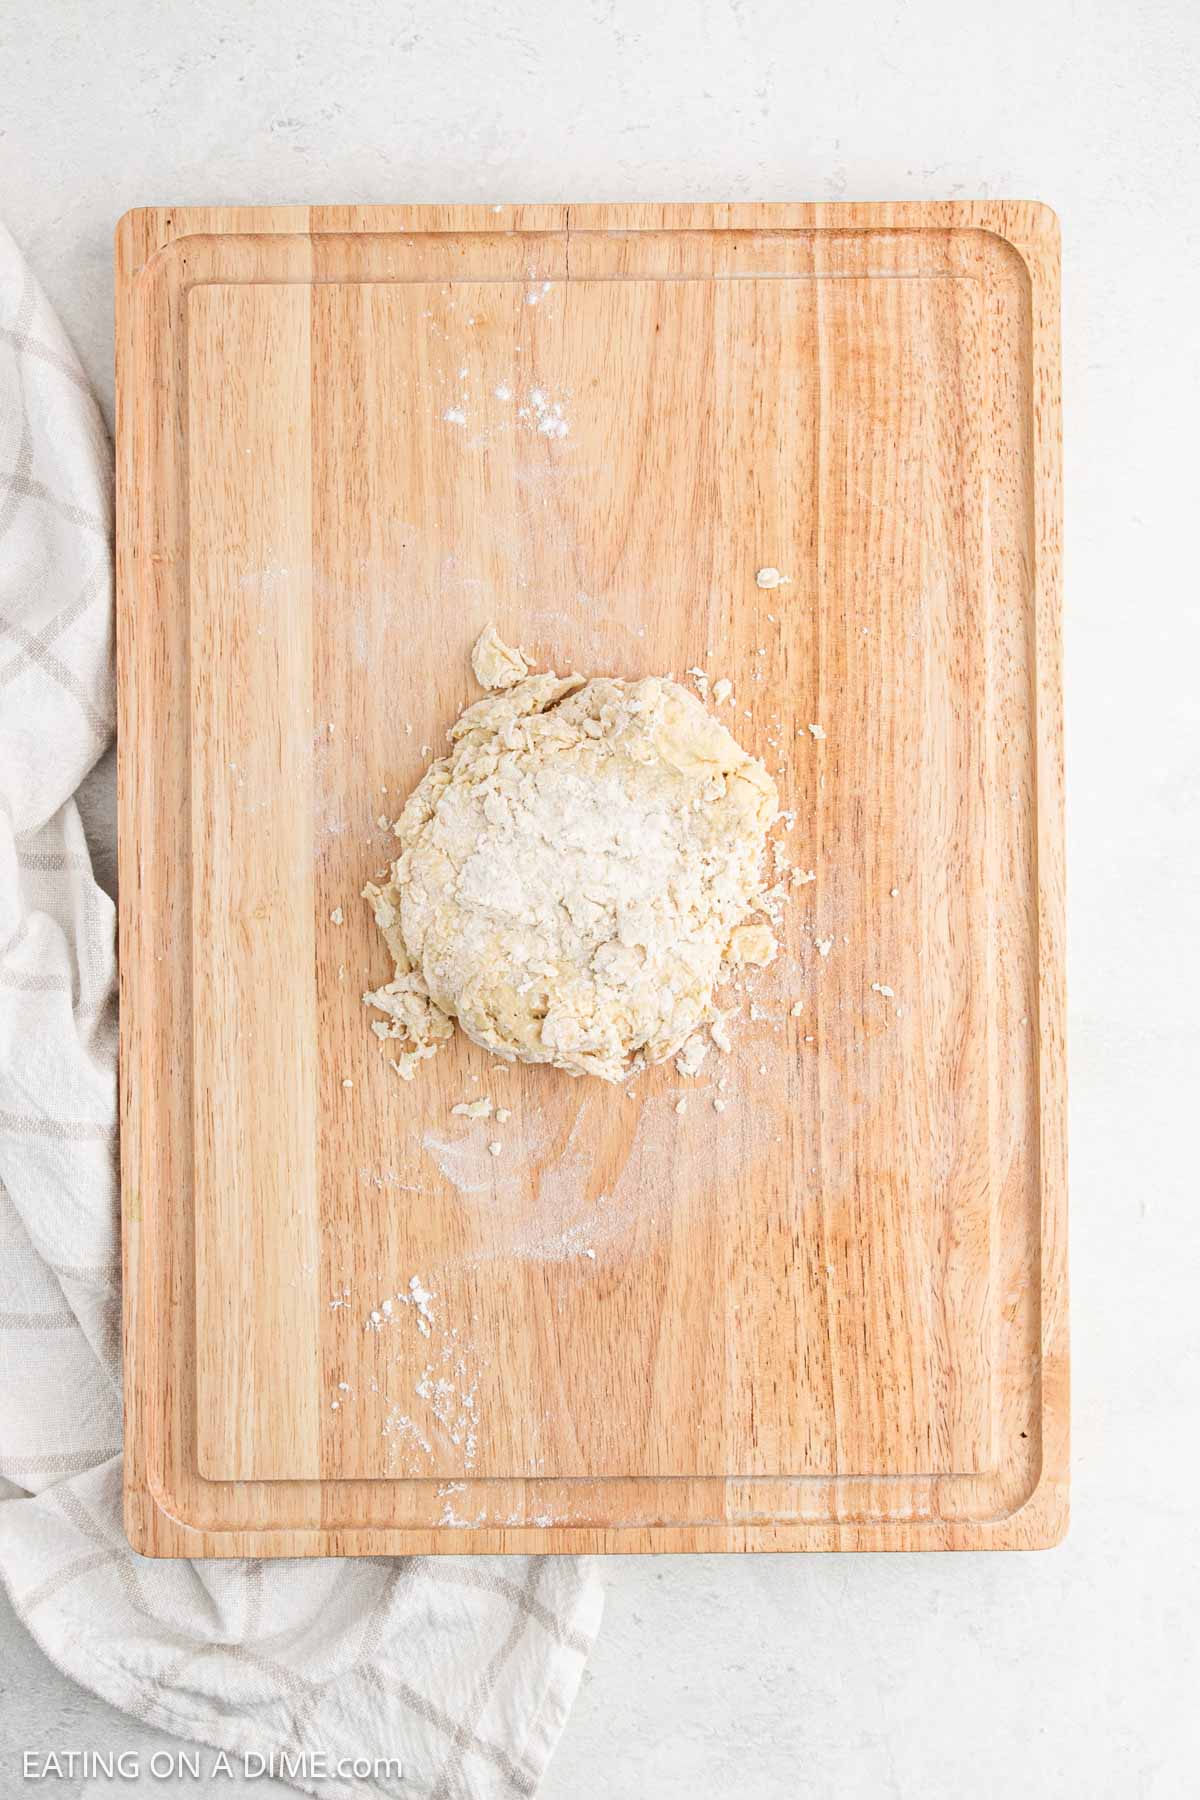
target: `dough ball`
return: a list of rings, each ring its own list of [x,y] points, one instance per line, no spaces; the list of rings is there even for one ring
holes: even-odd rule
[[[374,1029],[400,1043],[398,1070],[408,1076],[456,1020],[474,1041],[506,1059],[548,1064],[615,1082],[627,1078],[637,1059],[655,1063],[676,1054],[695,1031],[716,1016],[712,998],[726,961],[768,961],[774,942],[756,906],[765,889],[761,871],[766,835],[779,810],[774,781],[692,694],[669,680],[562,677],[550,673],[528,677],[466,709],[451,732],[452,752],[431,765],[394,827],[401,847],[386,884],[366,890],[396,963],[396,980],[367,998],[389,1016]]]

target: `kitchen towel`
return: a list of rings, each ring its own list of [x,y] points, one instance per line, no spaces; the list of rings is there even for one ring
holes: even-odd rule
[[[426,1794],[442,1800],[533,1794],[566,1718],[600,1619],[601,1586],[591,1565],[572,1558],[436,1558],[227,1562],[152,1561],[133,1554],[121,1530],[120,1377],[114,905],[97,881],[74,794],[113,737],[111,449],[98,408],[67,339],[9,236],[0,231],[0,1573],[16,1610],[47,1654],[76,1680],[142,1720],[230,1753],[293,1758],[297,1785],[319,1794]],[[403,1766],[362,1780],[320,1774],[345,1759],[392,1759]]]

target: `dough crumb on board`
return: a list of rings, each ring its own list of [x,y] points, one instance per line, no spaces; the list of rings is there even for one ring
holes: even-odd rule
[[[482,1119],[490,1116],[493,1109],[492,1102],[489,1096],[483,1096],[471,1101],[463,1101],[456,1104],[451,1108],[451,1114],[476,1119]]]
[[[529,675],[531,664],[523,651],[507,644],[501,639],[494,623],[490,621],[480,634],[471,653],[472,669],[480,685],[489,690],[504,690],[514,686]]]
[[[772,962],[777,952],[777,945],[773,933],[766,925],[754,923],[741,926],[730,936],[729,961],[733,963],[749,963],[764,967]]]

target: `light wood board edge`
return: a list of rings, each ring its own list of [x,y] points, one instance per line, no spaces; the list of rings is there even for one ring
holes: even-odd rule
[[[139,1191],[141,1058],[139,899],[143,879],[136,770],[122,757],[118,784],[122,1189],[125,1375],[125,1525],[133,1548],[148,1556],[261,1557],[304,1555],[614,1553],[815,1550],[1039,1549],[1061,1542],[1068,1524],[1069,1378],[1067,1263],[1065,904],[1061,658],[1061,399],[1059,227],[1055,213],[1037,201],[689,204],[482,206],[147,208],[126,213],[115,230],[118,732],[127,744],[138,742],[138,617],[153,590],[139,591],[133,390],[136,278],[154,253],[183,237],[201,233],[448,232],[514,230],[557,233],[650,230],[985,230],[1012,245],[1027,269],[1032,294],[1037,725],[1036,729],[1041,1067],[1042,1466],[1037,1486],[1020,1509],[1003,1519],[960,1522],[921,1520],[890,1525],[802,1524],[672,1527],[420,1530],[344,1529],[215,1533],[196,1529],[169,1514],[152,1491],[154,1410],[165,1398],[155,1384],[154,1321],[149,1314]]]

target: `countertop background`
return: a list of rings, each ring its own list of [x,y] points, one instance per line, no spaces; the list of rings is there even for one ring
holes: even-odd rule
[[[8,0],[0,17],[0,208],[68,327],[112,417],[111,226],[126,207],[155,202],[1031,197],[1057,208],[1064,234],[1074,1462],[1074,1522],[1064,1547],[1042,1555],[615,1559],[605,1565],[607,1622],[541,1800],[1009,1800],[1178,1800],[1195,1793],[1200,1756],[1200,1305],[1200,1187],[1195,1146],[1200,1066],[1200,584],[1195,547],[1200,317],[1200,15],[1191,0],[848,0],[821,8],[763,0],[430,0],[302,6],[291,0]],[[20,1751],[172,1747],[58,1676],[0,1602],[0,1794],[21,1793]],[[93,828],[111,813],[111,770],[101,770],[88,795]],[[112,1791],[194,1796],[195,1785],[144,1777]],[[108,1791],[99,1781],[50,1784],[62,1794]],[[246,1794],[281,1796],[291,1790],[256,1780]]]

